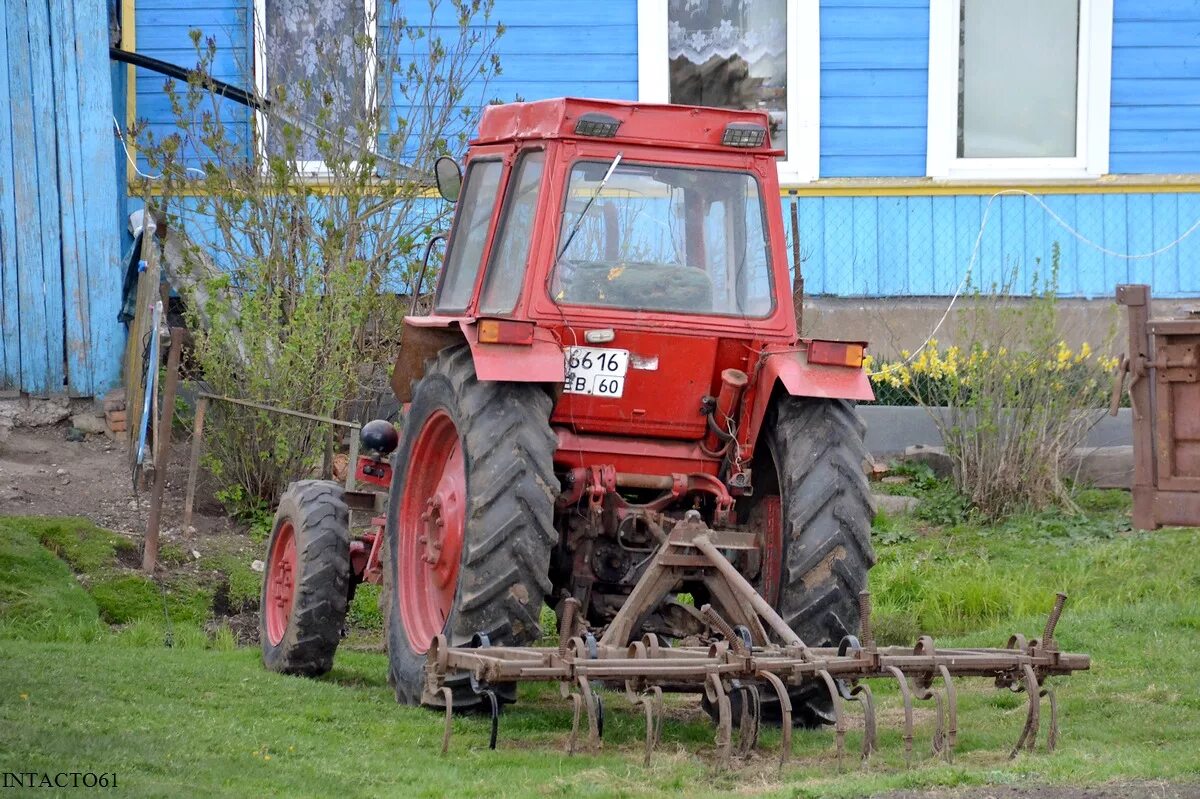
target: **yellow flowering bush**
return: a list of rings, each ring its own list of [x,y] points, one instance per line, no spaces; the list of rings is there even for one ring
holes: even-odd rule
[[[902,352],[900,359],[890,363],[869,362],[867,366],[880,404],[921,405],[938,427],[946,452],[954,462],[954,484],[978,515],[991,520],[1018,510],[1056,505],[1075,507],[1064,484],[1062,470],[1067,457],[1082,442],[1091,426],[1103,415],[1115,359],[1105,355],[1109,341],[1096,348],[1086,343],[1074,349],[1066,343],[1057,309],[1057,271],[1059,252],[1054,246],[1051,278],[1029,295],[1019,296],[1012,290],[1017,277],[985,294],[977,291],[963,302],[955,345],[946,347],[932,339],[916,353]]]
[[[1054,390],[1080,391],[1099,402],[1107,399],[1107,382],[1117,363],[1117,358],[1100,355],[1086,341],[1075,351],[1062,339],[1054,345],[1053,358],[1045,359],[1034,353],[1022,351],[1011,352],[1004,345],[993,349],[976,345],[965,351],[957,345],[942,348],[938,339],[931,339],[915,357],[907,350],[901,351],[899,360],[893,362],[877,361],[869,355],[864,358],[864,367],[870,376],[878,403],[884,405],[948,405],[965,398],[973,383],[979,384],[985,371],[991,373],[998,369],[1008,373],[1008,385],[1019,391],[1022,387],[1022,377],[1037,379],[1049,376]],[[1019,395],[1012,398],[1019,403]]]

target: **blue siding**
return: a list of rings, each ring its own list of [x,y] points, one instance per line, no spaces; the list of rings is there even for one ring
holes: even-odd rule
[[[175,0],[136,0],[136,45],[138,52],[184,67],[194,67],[198,60],[197,50],[191,39],[190,30],[199,30],[203,37],[215,39],[217,48],[212,67],[213,77],[247,88],[253,88],[253,53],[251,37],[254,0],[208,0],[185,9]],[[136,117],[146,122],[148,130],[158,139],[178,131],[163,87],[166,77],[154,71],[138,68],[136,72]],[[233,102],[222,102],[220,108],[227,135],[237,141],[248,141],[251,111]],[[149,169],[144,156],[139,156],[139,167],[143,172]],[[177,90],[187,89],[176,80]]]
[[[971,284],[985,289],[1014,277],[1018,292],[1025,292],[1049,275],[1053,245],[1060,247],[1059,288],[1063,296],[1108,297],[1118,282],[1149,282],[1159,297],[1200,296],[1200,270],[1193,267],[1200,256],[1200,234],[1169,247],[1200,215],[1200,194],[1149,193],[1117,194],[1051,194],[1038,197],[1056,215],[1085,238],[1112,252],[1145,255],[1167,247],[1154,257],[1116,258],[1080,241],[1035,200],[1025,195],[979,196],[929,196],[797,197],[784,200],[798,203],[804,279],[808,293],[838,296],[916,296],[952,294],[968,269],[978,239],[979,249],[971,275]],[[988,220],[980,235],[985,212]]]
[[[108,17],[105,0],[78,0],[72,3],[48,3],[43,0],[10,0],[0,18],[0,158],[0,350],[0,389],[18,389],[34,394],[99,394],[117,383],[124,332],[117,321],[121,282],[118,246],[116,165],[113,157],[111,73],[107,56]]]
[[[929,11],[927,0],[824,0],[820,10],[821,109],[820,176],[824,177],[924,176],[927,120]]]
[[[1114,173],[1200,173],[1200,95],[1200,3],[1178,0],[1149,3],[1132,0],[1114,0],[1110,171]]]

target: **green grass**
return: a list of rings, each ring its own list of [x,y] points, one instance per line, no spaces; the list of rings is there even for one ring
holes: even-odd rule
[[[1093,670],[1057,682],[1063,719],[1059,751],[1006,759],[1024,721],[1023,697],[996,690],[985,681],[960,679],[959,749],[953,766],[929,758],[932,712],[919,704],[916,765],[905,770],[898,721],[900,700],[893,685],[873,682],[880,707],[881,750],[864,773],[854,765],[839,773],[829,730],[796,734],[792,764],[778,777],[774,766],[779,734],[765,731],[762,755],[728,773],[713,767],[712,729],[694,704],[675,698],[651,767],[640,765],[642,718],[619,693],[606,691],[607,727],[603,751],[568,757],[562,752],[570,725],[569,707],[548,687],[522,688],[522,700],[502,717],[499,752],[487,751],[487,719],[456,715],[450,756],[440,757],[441,716],[395,704],[386,681],[386,655],[340,651],[333,673],[317,681],[264,673],[256,650],[234,649],[228,630],[207,636],[197,625],[178,623],[169,649],[160,623],[148,618],[86,643],[57,640],[53,630],[17,621],[48,607],[71,607],[76,620],[97,619],[99,611],[64,566],[35,545],[0,538],[0,587],[19,574],[37,602],[0,601],[0,656],[0,770],[115,770],[124,795],[473,796],[692,796],[853,797],[890,789],[969,785],[1080,785],[1147,779],[1189,782],[1200,780],[1200,671],[1195,667],[1200,638],[1200,530],[1130,533],[1124,495],[1101,492],[1079,495],[1088,515],[1028,514],[994,528],[932,525],[907,517],[882,520],[876,540],[881,562],[872,576],[877,625],[887,637],[906,637],[920,625],[942,644],[1002,646],[1013,631],[1037,636],[1056,589],[1072,594],[1057,636],[1063,648],[1092,654]],[[355,601],[366,620],[373,600],[368,591]],[[851,752],[860,742],[854,728],[846,741]]]

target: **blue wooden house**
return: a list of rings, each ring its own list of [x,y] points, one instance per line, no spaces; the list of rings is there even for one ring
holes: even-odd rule
[[[1200,293],[1200,148],[1200,0],[702,0],[496,0],[494,18],[507,27],[497,47],[504,72],[486,87],[489,97],[533,99],[564,95],[761,108],[771,114],[773,141],[786,152],[779,165],[785,203],[797,206],[807,293],[842,298],[944,297],[956,292],[969,272],[975,285],[987,285],[1015,272],[1019,287],[1048,272],[1052,250],[1059,250],[1059,292],[1070,297],[1106,298],[1118,282],[1149,282],[1158,297],[1195,297]],[[187,66],[196,59],[188,31],[196,27],[219,42],[216,77],[252,88],[290,57],[269,31],[328,7],[360,19],[392,7],[387,0],[218,0],[185,6],[171,0],[121,0],[116,12],[122,47]],[[140,118],[166,130],[172,125],[160,75],[139,68],[114,98],[123,128]],[[10,283],[32,295],[22,254],[4,250],[5,353],[9,353]],[[52,327],[75,311],[77,296],[68,287],[64,244],[62,302],[27,324],[21,305],[21,338],[44,317]],[[77,393],[100,388],[107,377],[74,384],[68,320],[62,343],[50,336],[50,353],[66,346],[68,385]],[[112,376],[115,351],[93,332],[89,356]],[[0,161],[16,163],[31,150],[15,138],[0,141]],[[23,111],[11,86],[0,102],[0,128]],[[82,150],[104,150],[123,180],[133,168],[114,161],[108,138],[85,141]],[[15,196],[0,165],[0,209],[12,219]],[[39,0],[8,0],[10,39],[15,8],[39,6]],[[10,45],[8,79],[26,80]],[[68,124],[57,127],[59,139],[83,135]],[[117,235],[117,213],[108,213],[110,239]],[[89,262],[86,285],[108,278],[94,276]],[[17,214],[30,213],[17,197]]]

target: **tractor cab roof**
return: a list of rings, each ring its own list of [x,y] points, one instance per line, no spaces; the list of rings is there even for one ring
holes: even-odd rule
[[[477,145],[548,139],[610,139],[615,143],[643,144],[764,155],[780,155],[770,144],[768,115],[764,112],[731,110],[679,105],[663,105],[566,97],[528,102],[486,106],[481,119],[479,134],[471,143]]]

